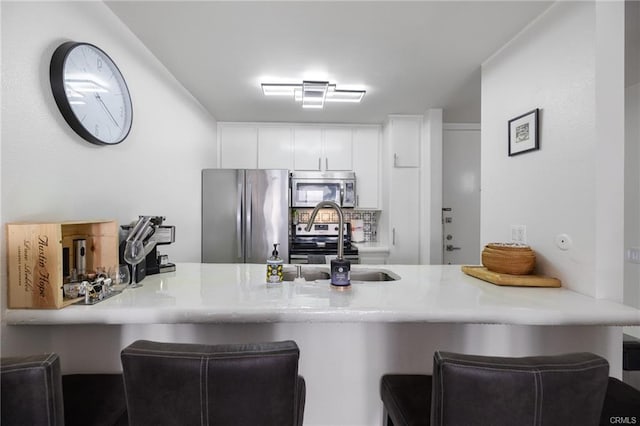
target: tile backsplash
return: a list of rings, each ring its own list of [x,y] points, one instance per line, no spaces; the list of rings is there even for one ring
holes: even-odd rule
[[[377,241],[377,228],[379,211],[371,210],[356,210],[344,209],[343,214],[345,222],[351,222],[352,219],[360,219],[363,221],[364,235],[365,242],[373,241]],[[332,209],[321,209],[316,217],[316,222],[322,223],[333,222],[338,222],[338,216],[336,211]],[[293,210],[298,212],[298,221],[306,223],[310,218],[313,209],[298,208]]]

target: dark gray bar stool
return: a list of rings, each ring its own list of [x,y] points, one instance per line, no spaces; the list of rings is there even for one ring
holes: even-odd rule
[[[293,426],[302,425],[305,400],[305,381],[298,373],[299,349],[293,341],[252,344],[212,345],[165,343],[146,341],[136,341],[121,352],[129,422],[132,426],[147,425],[176,425]]]
[[[386,375],[382,377],[380,390],[385,412],[386,425],[402,426],[433,425],[466,425],[511,426],[520,424],[578,426],[598,425],[607,389],[609,365],[605,359],[591,353],[576,353],[553,356],[524,357],[518,358],[468,355],[437,351],[434,355],[433,376],[423,375]]]
[[[3,358],[0,362],[1,390],[0,422],[2,425],[59,426],[64,425],[64,414],[60,363],[58,355],[53,353],[48,353],[39,355]]]
[[[122,374],[70,374],[62,376],[62,385],[64,397],[65,426],[128,426],[128,421],[123,380]]]

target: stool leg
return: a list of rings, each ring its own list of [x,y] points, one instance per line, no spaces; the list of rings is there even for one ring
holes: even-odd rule
[[[394,426],[393,422],[388,413],[386,409],[387,408],[383,406],[383,426]]]

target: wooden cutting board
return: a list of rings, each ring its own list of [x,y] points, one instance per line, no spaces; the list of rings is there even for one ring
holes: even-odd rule
[[[500,273],[489,271],[486,267],[480,266],[462,266],[461,269],[466,274],[497,285],[504,286],[546,287],[561,287],[561,281],[555,278],[537,275],[513,275]]]

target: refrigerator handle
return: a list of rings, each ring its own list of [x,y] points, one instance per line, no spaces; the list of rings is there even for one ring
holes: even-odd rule
[[[238,257],[241,258],[243,257],[243,250],[242,227],[242,208],[243,202],[242,183],[238,183],[237,200],[236,223],[236,233],[238,252]]]
[[[250,259],[252,255],[251,252],[253,238],[252,240],[252,197],[253,199],[252,185],[248,183],[247,190],[247,204],[248,204],[246,216],[247,220],[247,228],[246,226],[247,238],[246,243],[247,259]]]

